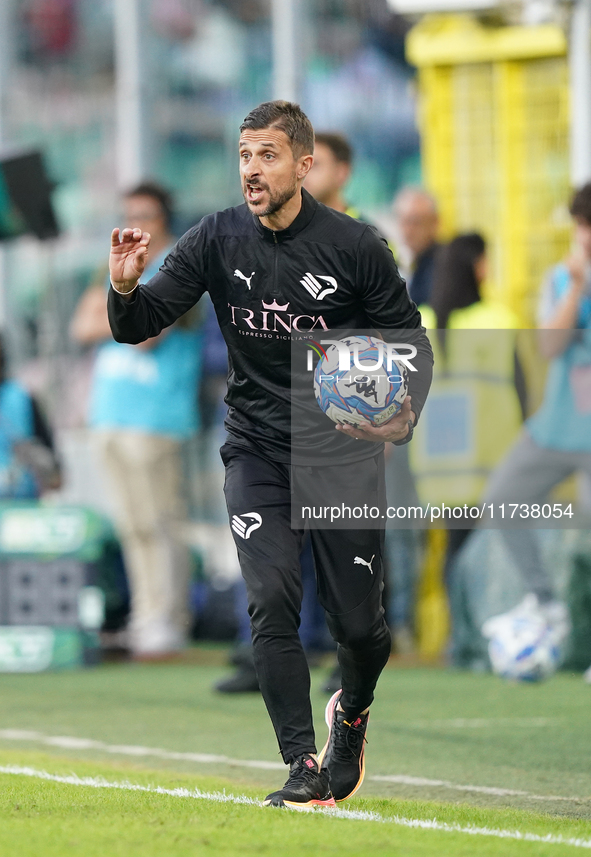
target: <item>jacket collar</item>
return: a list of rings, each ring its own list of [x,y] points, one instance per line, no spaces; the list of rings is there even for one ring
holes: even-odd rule
[[[315,213],[319,203],[302,187],[302,205],[298,214],[292,222],[286,229],[275,231],[268,228],[263,225],[258,217],[252,215],[254,220],[256,229],[263,239],[272,243],[279,243],[293,238],[308,225]]]

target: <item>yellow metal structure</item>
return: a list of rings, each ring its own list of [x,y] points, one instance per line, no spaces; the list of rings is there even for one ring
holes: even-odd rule
[[[420,120],[424,182],[440,203],[443,239],[463,231],[480,230],[489,242],[491,270],[489,295],[508,304],[526,326],[534,323],[536,298],[544,271],[563,256],[569,246],[569,113],[567,47],[563,31],[555,25],[528,27],[495,27],[482,25],[468,15],[426,16],[407,37],[407,57],[419,70]]]
[[[426,548],[420,576],[415,618],[418,652],[422,659],[429,661],[438,659],[444,652],[449,635],[450,625],[449,611],[443,578],[443,573],[447,544],[447,531],[443,529],[427,530]]]

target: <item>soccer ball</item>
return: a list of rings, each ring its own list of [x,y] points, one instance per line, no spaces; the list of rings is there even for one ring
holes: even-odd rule
[[[385,342],[369,336],[352,336],[339,340],[349,348],[351,356],[349,369],[340,368],[340,349],[332,344],[317,364],[314,375],[314,391],[318,404],[327,416],[336,423],[355,425],[368,422],[375,426],[382,426],[395,416],[401,408],[408,391],[408,370],[401,361],[392,360],[389,368],[386,356]]]
[[[540,681],[549,677],[559,668],[562,658],[562,646],[571,627],[563,604],[555,602],[547,606],[539,604],[535,595],[530,594],[512,610],[491,618],[485,622],[482,628],[482,634],[490,640],[488,648],[493,672],[504,678],[517,681],[530,682]]]

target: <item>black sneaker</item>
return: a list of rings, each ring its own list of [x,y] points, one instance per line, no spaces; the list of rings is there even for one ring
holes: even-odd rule
[[[355,794],[363,782],[365,774],[365,735],[369,719],[369,713],[357,716],[352,722],[346,721],[344,712],[336,709],[342,691],[338,690],[331,698],[326,706],[325,717],[329,730],[327,742],[319,756],[320,771],[328,774],[331,791],[336,801],[344,801]]]
[[[289,777],[283,788],[268,795],[263,804],[267,806],[285,806],[301,810],[312,809],[316,806],[327,807],[335,807],[335,801],[331,793],[327,773],[319,770],[319,765],[313,757],[308,754],[304,754],[296,759],[291,765]]]

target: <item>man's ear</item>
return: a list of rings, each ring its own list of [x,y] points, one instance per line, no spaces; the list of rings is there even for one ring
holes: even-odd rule
[[[305,179],[311,168],[313,163],[313,155],[307,154],[302,156],[298,159],[298,163],[296,173],[298,179],[301,180]]]

